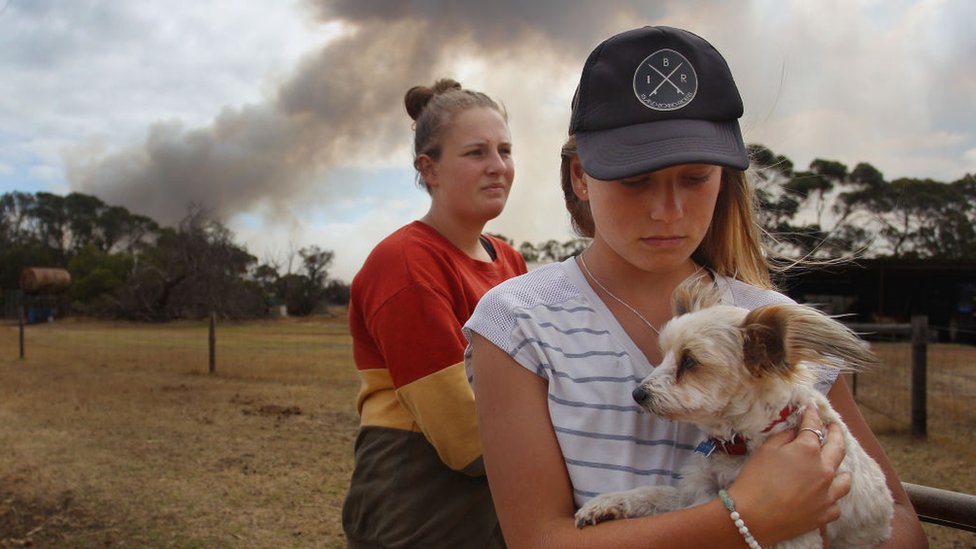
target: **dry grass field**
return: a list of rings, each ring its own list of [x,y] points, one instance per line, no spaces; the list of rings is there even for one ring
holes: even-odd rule
[[[206,323],[147,325],[99,323],[69,320],[27,327],[25,360],[19,359],[17,326],[0,324],[0,547],[257,547],[344,547],[338,513],[351,469],[352,445],[357,423],[353,400],[358,386],[343,312],[333,316],[217,326],[216,373],[209,374]],[[868,416],[904,481],[976,494],[976,445],[969,439],[973,418],[963,419],[961,432],[931,432],[928,442],[913,441],[906,423],[868,410]],[[933,547],[976,548],[976,534],[926,525]],[[960,370],[976,373],[976,349],[958,347]],[[860,380],[861,390],[870,391],[869,379]],[[930,383],[930,404],[939,401]],[[969,402],[976,391],[971,385],[965,397]],[[930,371],[941,368],[930,358]],[[886,395],[884,400],[908,397]]]

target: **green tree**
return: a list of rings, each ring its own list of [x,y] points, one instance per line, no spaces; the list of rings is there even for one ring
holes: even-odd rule
[[[65,206],[65,197],[45,192],[39,192],[35,194],[36,200],[30,213],[34,234],[41,243],[53,250],[57,258],[57,263],[62,264],[67,256],[68,218]]]
[[[540,254],[536,247],[532,243],[528,242],[523,242],[520,246],[518,250],[524,261],[528,263],[538,262]]]
[[[792,178],[785,186],[786,192],[794,197],[801,203],[812,209],[815,213],[813,225],[821,227],[825,224],[824,213],[829,210],[830,200],[829,195],[837,186],[845,184],[848,175],[846,166],[838,162],[820,159],[816,159],[810,163],[810,171],[794,173]]]
[[[154,240],[160,229],[157,223],[149,218],[141,215],[135,214],[120,206],[108,206],[100,211],[97,222],[98,234],[95,244],[102,250],[106,252],[116,250],[133,253],[138,250],[145,242]]]
[[[838,257],[862,252],[871,243],[871,235],[864,228],[850,219],[853,210],[837,208],[837,197],[864,185],[857,177],[865,175],[864,166],[859,165],[861,171],[849,172],[843,163],[818,158],[811,162],[808,171],[794,171],[792,162],[760,145],[751,145],[750,150],[754,163],[754,172],[757,176],[757,192],[760,223],[772,238],[772,245],[777,252],[787,255],[817,257]]]
[[[17,191],[13,191],[0,196],[0,245],[6,246],[24,244],[33,238],[29,228],[29,222],[36,200],[34,195]]]
[[[302,260],[302,273],[289,273],[279,279],[278,284],[280,293],[284,298],[288,314],[294,316],[303,316],[311,314],[319,304],[323,302],[327,294],[328,286],[328,268],[332,261],[334,256],[333,252],[324,250],[315,245],[301,249],[298,253]]]
[[[976,174],[968,174],[958,180],[951,183],[951,185],[961,196],[963,200],[970,205],[976,205]],[[976,224],[976,206],[969,208],[967,216],[970,224]],[[969,257],[976,258],[976,251],[971,248]]]
[[[973,244],[973,226],[969,219],[969,215],[973,208],[972,204],[958,188],[928,179],[923,180],[903,178],[893,181],[890,186],[890,197],[891,211],[882,218],[882,228],[880,236],[889,244],[892,254],[897,257],[931,257],[947,259],[956,259],[964,257]]]
[[[272,306],[282,304],[284,301],[283,297],[279,292],[279,282],[280,276],[276,268],[269,264],[265,263],[254,268],[248,278],[256,287],[265,303],[266,310],[270,311]]]
[[[31,194],[14,191],[0,196],[0,289],[15,289],[19,287],[20,272],[26,267],[52,264],[52,253],[38,242],[31,229],[31,213],[34,209],[35,199]]]
[[[793,178],[793,162],[784,156],[775,153],[770,149],[760,144],[749,144],[747,149],[752,162],[753,169],[757,216],[760,224],[774,240],[778,247],[797,246],[792,241],[797,229],[791,224],[800,207],[800,202],[793,193],[784,192],[784,188]]]
[[[231,231],[214,219],[202,208],[191,206],[190,210],[177,229],[163,228],[156,242],[137,255],[136,266],[125,287],[118,295],[119,313],[124,317],[148,320],[165,320],[177,318],[202,318],[214,313],[226,318],[247,318],[266,314],[266,304],[257,287],[247,281],[246,275],[257,260],[243,248],[234,243]]]
[[[79,250],[67,265],[72,278],[71,288],[69,294],[74,309],[85,313],[98,315],[110,310],[117,304],[111,296],[124,286],[128,277],[134,266],[134,260],[131,255],[123,253],[110,254],[101,250],[92,243]]]
[[[98,230],[98,221],[102,211],[106,206],[101,200],[94,196],[78,193],[71,193],[64,198],[63,205],[66,221],[68,247],[71,253],[76,253],[83,248],[95,243]]]
[[[326,303],[338,305],[346,305],[349,303],[350,295],[350,286],[342,281],[333,279],[328,282],[326,286],[324,300],[325,298]]]

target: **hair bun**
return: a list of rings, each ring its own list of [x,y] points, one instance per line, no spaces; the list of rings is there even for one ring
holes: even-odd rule
[[[446,78],[437,80],[432,86],[414,86],[406,92],[404,100],[405,106],[409,116],[416,121],[432,98],[447,92],[462,89],[461,84],[452,79]]]

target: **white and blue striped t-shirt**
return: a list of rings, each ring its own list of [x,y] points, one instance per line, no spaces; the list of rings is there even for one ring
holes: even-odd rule
[[[567,466],[578,507],[597,494],[649,485],[674,483],[679,471],[705,436],[693,425],[658,418],[637,406],[630,395],[638,382],[648,375],[652,367],[584,277],[573,257],[563,262],[550,264],[505,282],[486,293],[463,329],[470,340],[472,330],[511,355],[519,364],[547,380],[550,418]],[[774,291],[757,288],[723,276],[714,277],[723,291],[722,302],[749,309],[772,303],[793,302],[787,297]],[[470,345],[464,356],[470,380]],[[832,377],[817,388],[825,392],[833,381]]]

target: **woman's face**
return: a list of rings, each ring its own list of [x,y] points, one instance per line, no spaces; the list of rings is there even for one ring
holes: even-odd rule
[[[440,159],[435,161],[427,157],[421,164],[421,172],[430,189],[435,207],[448,209],[456,215],[483,223],[498,216],[504,208],[514,177],[514,166],[510,131],[508,125],[500,113],[493,108],[479,107],[465,110],[456,115],[444,135]]]
[[[606,245],[624,260],[644,271],[684,267],[702,241],[710,225],[721,186],[722,168],[714,165],[700,164],[686,164],[671,167],[625,179],[609,181],[595,179],[585,174],[576,159],[574,166],[574,185],[579,196],[589,202],[595,227],[594,240]]]

